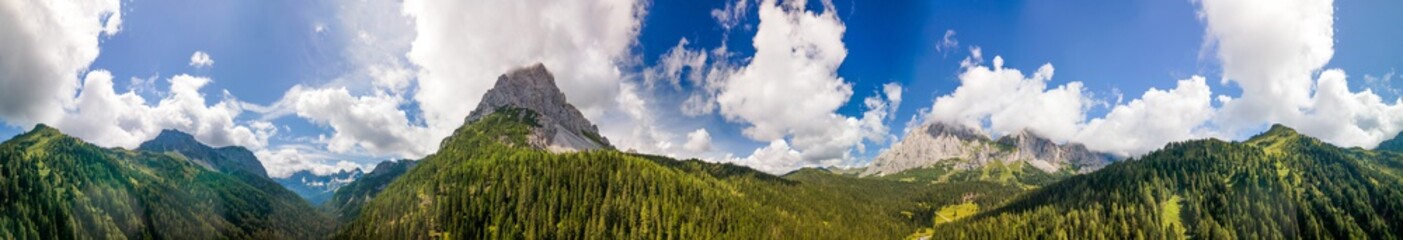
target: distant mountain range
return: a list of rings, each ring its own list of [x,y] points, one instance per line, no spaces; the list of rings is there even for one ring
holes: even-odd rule
[[[887,150],[878,155],[861,175],[868,176],[893,174],[908,170],[935,166],[944,161],[950,161],[954,169],[978,169],[995,162],[1004,165],[1025,165],[1047,173],[1066,171],[1080,173],[1093,171],[1113,162],[1115,158],[1109,154],[1093,152],[1078,144],[1057,144],[1030,131],[1024,131],[992,140],[977,129],[939,122],[934,122],[923,125],[908,132],[901,142],[895,143]]]
[[[328,209],[332,210],[334,217],[344,222],[353,219],[359,214],[361,207],[372,199],[392,182],[417,164],[416,160],[393,160],[379,163],[373,171],[335,190],[334,195],[330,199],[331,201],[324,204]]]
[[[312,205],[320,205],[330,198],[338,189],[356,180],[364,175],[361,169],[356,168],[349,171],[345,170],[323,175],[319,175],[309,170],[298,171],[284,178],[274,178],[273,180],[289,190],[308,200]]]

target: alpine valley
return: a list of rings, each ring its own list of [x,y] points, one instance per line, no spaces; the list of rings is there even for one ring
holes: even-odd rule
[[[1080,144],[1054,142],[1031,130],[994,138],[973,127],[934,121],[917,127],[863,169],[805,168],[776,176],[744,166],[618,151],[568,100],[545,65],[537,64],[514,69],[498,77],[474,110],[434,153],[422,159],[384,161],[365,174],[358,169],[327,175],[298,172],[283,178],[270,178],[260,160],[243,147],[209,147],[183,132],[168,130],[136,149],[101,148],[42,124],[0,145],[0,239],[779,239],[1299,239],[1403,239],[1403,151],[1395,139],[1374,150],[1337,147],[1279,124],[1241,143],[1209,139],[1173,143],[1143,156],[1125,158],[1089,150]]]

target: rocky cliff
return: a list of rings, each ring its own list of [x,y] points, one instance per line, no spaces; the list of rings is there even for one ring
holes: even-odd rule
[[[513,70],[503,75],[499,76],[493,88],[484,94],[478,106],[467,118],[467,122],[472,122],[505,107],[521,108],[533,111],[540,115],[536,120],[538,127],[533,128],[531,136],[528,136],[528,142],[535,148],[559,152],[612,148],[607,139],[600,135],[596,126],[592,124],[572,105],[567,102],[564,94],[557,87],[553,76],[542,64],[538,63],[527,67]]]
[[[1004,163],[1023,162],[1049,173],[1060,171],[1065,167],[1081,172],[1097,169],[1109,163],[1112,159],[1109,155],[1093,152],[1078,144],[1059,144],[1028,131],[1008,135],[995,140],[976,129],[952,124],[938,123],[931,123],[909,131],[902,141],[894,144],[885,152],[881,153],[863,173],[864,176],[889,174],[917,168],[932,166],[941,161],[960,159],[954,167],[962,169],[973,169],[996,161]]]

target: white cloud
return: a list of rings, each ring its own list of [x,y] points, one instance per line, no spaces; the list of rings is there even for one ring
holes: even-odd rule
[[[1211,92],[1203,77],[1195,76],[1189,79],[1180,80],[1177,87],[1166,91],[1153,88],[1145,92],[1143,96],[1124,105],[1116,105],[1105,117],[1089,121],[1084,129],[1076,134],[1075,141],[1084,143],[1090,150],[1108,152],[1123,156],[1131,156],[1146,153],[1157,149],[1170,142],[1205,137],[1202,127],[1213,115],[1215,110],[1211,104]]]
[[[334,133],[323,141],[331,152],[342,153],[364,152],[376,156],[390,156],[406,158],[417,158],[428,154],[437,148],[438,139],[427,138],[426,128],[418,127],[411,124],[405,112],[398,108],[403,104],[400,98],[381,92],[369,95],[353,96],[346,88],[334,88],[312,89],[294,85],[277,105],[293,109],[297,115],[319,125],[331,128]]]
[[[9,125],[26,127],[35,123],[52,121],[61,117],[64,108],[72,103],[72,96],[77,92],[79,76],[99,54],[99,38],[101,34],[111,35],[119,32],[121,23],[120,0],[77,0],[73,1],[0,1],[0,36],[4,36],[0,49],[0,119]]]
[[[198,91],[210,82],[208,78],[180,75],[170,78],[170,90],[166,97],[151,105],[142,97],[131,91],[118,94],[114,89],[111,74],[104,70],[96,70],[88,73],[81,92],[74,101],[75,105],[53,124],[64,132],[102,146],[137,147],[140,143],[155,137],[162,129],[174,129],[189,133],[203,143],[217,147],[235,145],[258,149],[265,147],[268,139],[278,131],[270,123],[259,121],[240,122],[235,120],[243,111],[241,102],[226,93],[224,99],[213,105],[205,105],[206,97]]]
[[[711,137],[709,133],[706,129],[697,129],[697,130],[687,134],[687,141],[684,145],[684,149],[689,151],[696,152],[710,151],[712,148],[711,141],[712,141]]]
[[[408,0],[403,3],[404,13],[414,20],[417,34],[408,53],[409,60],[420,68],[418,74],[418,91],[414,96],[436,138],[448,135],[476,105],[481,95],[490,88],[497,77],[510,69],[541,62],[556,76],[557,82],[570,101],[593,120],[613,106],[623,78],[618,64],[631,60],[630,49],[636,42],[645,3],[629,0],[589,1],[530,1],[508,0],[474,1],[439,0]]]
[[[205,68],[210,67],[214,64],[214,60],[206,53],[202,51],[195,51],[190,58],[189,65],[193,67],[200,68]]]
[[[1055,141],[1065,141],[1073,138],[1084,119],[1088,101],[1084,97],[1082,83],[1074,81],[1051,89],[1047,86],[1055,71],[1051,64],[1045,64],[1030,76],[1025,76],[1020,70],[1003,67],[1003,59],[999,55],[994,58],[991,66],[983,66],[978,56],[980,51],[976,48],[971,50],[973,56],[962,63],[964,69],[958,77],[961,83],[952,93],[937,98],[929,113],[925,118],[929,120],[957,124],[974,128],[983,128],[986,121],[995,135],[1013,133],[1027,129]]]
[[[344,160],[336,160],[336,156],[321,151],[309,146],[299,145],[283,145],[277,147],[255,151],[255,156],[260,159],[267,168],[269,177],[276,178],[285,178],[298,171],[308,170],[317,175],[330,175],[344,170],[348,171],[358,168],[369,170],[364,166]]]
[[[1334,54],[1334,11],[1333,0],[1292,0],[1286,1],[1264,0],[1202,0],[1199,15],[1207,27],[1206,42],[1217,48],[1217,57],[1223,64],[1225,82],[1234,83],[1243,90],[1240,97],[1219,97],[1223,103],[1221,111],[1214,120],[1226,133],[1238,135],[1254,131],[1263,124],[1282,123],[1295,128],[1305,134],[1319,137],[1328,142],[1344,146],[1372,147],[1403,128],[1403,111],[1398,103],[1388,104],[1370,90],[1355,93],[1348,91],[1345,72],[1337,69],[1323,70]]]
[[[1222,63],[1224,81],[1236,83],[1243,91],[1242,95],[1223,107],[1224,113],[1216,121],[1230,131],[1255,128],[1264,122],[1283,122],[1300,113],[1299,109],[1309,104],[1313,82],[1312,75],[1326,64],[1333,55],[1333,1],[1303,0],[1275,1],[1270,0],[1222,1],[1200,1],[1199,17],[1206,23],[1206,44],[1216,44],[1218,58]]]
[[[798,167],[830,165],[852,161],[852,150],[865,151],[863,141],[885,141],[888,135],[886,123],[891,110],[900,100],[900,85],[886,85],[881,93],[864,100],[865,111],[861,118],[843,116],[834,112],[849,101],[853,94],[851,85],[835,73],[846,57],[848,51],[842,40],[846,27],[838,17],[831,2],[825,0],[822,13],[807,11],[804,1],[790,1],[780,5],[773,1],[764,1],[758,7],[760,22],[753,42],[756,52],[749,62],[733,70],[716,84],[715,100],[722,115],[729,121],[748,125],[741,131],[747,138],[772,144],[756,151],[746,158],[732,160],[774,173],[781,173]]]
[[[742,158],[731,158],[726,161],[747,166],[762,171],[774,174],[780,174],[804,167],[834,165],[841,163],[838,159],[831,159],[818,162],[809,161],[804,159],[799,151],[791,148],[785,140],[779,139],[780,140],[771,141],[769,145],[754,150],[748,157]]]

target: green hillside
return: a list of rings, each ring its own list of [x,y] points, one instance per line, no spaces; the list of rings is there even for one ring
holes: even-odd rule
[[[1225,142],[1217,140],[1204,140],[1176,143],[1138,159],[1118,163],[1091,174],[1076,176],[1029,193],[1006,205],[962,221],[935,226],[930,236],[939,239],[1021,239],[1044,238],[1079,239],[1169,238],[1227,239],[1236,238],[1258,239],[1323,238],[1350,239],[1395,239],[1403,236],[1403,162],[1403,155],[1334,147],[1279,125],[1247,142]]]
[[[945,196],[940,192],[981,191],[992,202],[1019,190],[995,185],[942,185],[936,188],[926,184],[846,177],[813,168],[778,177],[735,165],[710,163],[695,160],[679,161],[663,157],[627,154],[611,150],[556,154],[526,148],[523,137],[536,115],[528,110],[507,109],[464,126],[444,142],[438,153],[426,157],[367,204],[358,217],[342,231],[339,238],[356,239],[451,237],[456,238],[591,238],[622,239],[653,238],[712,239],[758,238],[787,239],[896,239],[928,224],[935,199],[959,199],[962,192]]]
[[[910,169],[891,174],[870,177],[873,178],[907,182],[939,184],[944,183],[980,181],[1031,189],[1050,184],[1075,174],[1073,170],[1067,169],[1052,173],[1042,171],[1025,162],[1016,162],[1006,163],[999,161],[994,161],[972,169],[962,169],[956,166],[968,160],[960,159],[946,159],[926,167]]]
[[[287,197],[262,191],[263,187],[277,187],[250,185],[238,177],[209,170],[179,155],[102,148],[65,135],[55,129],[40,125],[33,130],[0,144],[0,231],[0,238],[9,239],[135,238],[150,239],[306,239],[320,238],[329,231],[326,218],[295,196]]]

